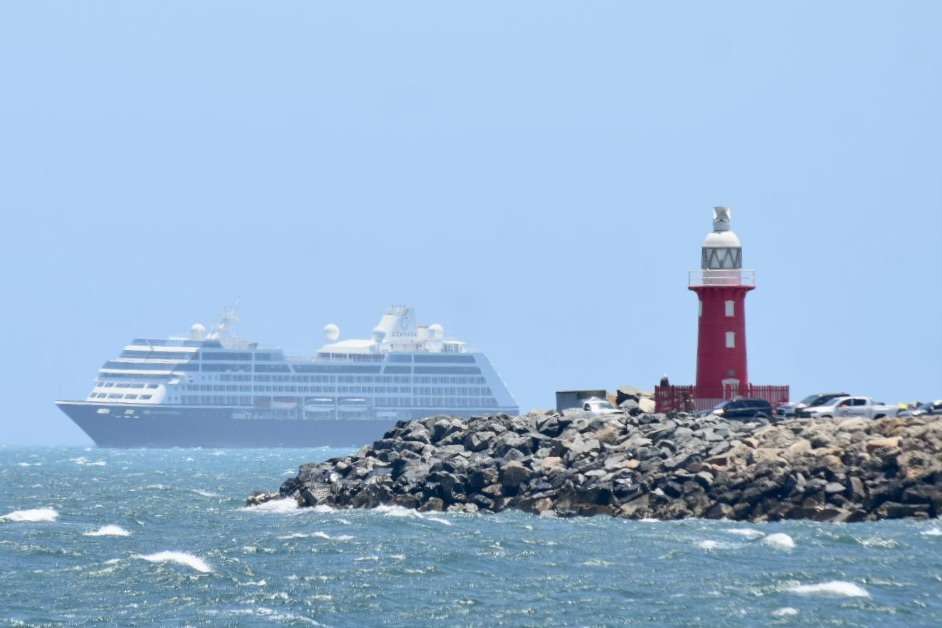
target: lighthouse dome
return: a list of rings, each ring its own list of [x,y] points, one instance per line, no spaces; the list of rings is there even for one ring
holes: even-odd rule
[[[741,248],[741,242],[737,235],[730,229],[725,231],[714,231],[708,234],[705,239],[703,245],[704,248]]]
[[[731,208],[721,206],[714,209],[713,231],[706,236],[701,251],[701,268],[705,270],[721,270],[740,269],[742,265],[742,250],[741,243],[737,235],[731,229]]]

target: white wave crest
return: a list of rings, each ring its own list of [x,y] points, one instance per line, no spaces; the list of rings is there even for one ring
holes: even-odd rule
[[[254,609],[237,609],[228,611],[228,614],[239,616],[250,616],[263,617],[267,622],[278,623],[288,623],[297,624],[301,623],[314,626],[321,626],[325,625],[305,616],[282,612],[266,607],[258,607]]]
[[[696,543],[696,546],[701,549],[707,551],[711,551],[732,549],[738,546],[735,544],[712,540],[703,540]]]
[[[790,535],[783,533],[773,533],[762,539],[762,543],[779,550],[789,550],[794,549],[796,544]]]
[[[298,510],[298,505],[296,500],[292,498],[286,498],[282,499],[275,499],[256,505],[243,507],[239,510],[250,512],[273,513],[290,513]]]
[[[70,461],[78,465],[83,466],[106,466],[107,462],[103,460],[91,461],[85,457],[71,458]]]
[[[336,512],[336,509],[328,505],[324,504],[318,504],[311,509],[312,512],[321,514],[330,513]]]
[[[195,494],[203,497],[212,498],[221,497],[216,493],[199,489],[191,489],[191,492]]]
[[[898,547],[898,543],[894,539],[890,539],[873,536],[875,537],[861,538],[855,537],[855,540],[863,546],[869,548],[890,549]]]
[[[32,463],[28,462],[19,462],[16,466],[23,467],[29,467],[42,466],[42,462],[36,462]]]
[[[845,597],[862,597],[869,598],[870,594],[863,588],[853,583],[845,581],[830,581],[826,582],[806,585],[796,585],[789,588],[788,591],[801,595],[815,595]]]
[[[331,536],[325,532],[321,531],[310,533],[302,533],[298,532],[276,537],[281,540],[288,540],[310,538],[316,538],[324,540],[345,542],[353,540],[355,538],[350,535],[343,535]]]
[[[403,507],[399,505],[390,505],[382,504],[374,508],[373,511],[377,513],[383,514],[388,517],[407,518],[422,518],[422,514],[416,510]]]
[[[202,559],[198,557],[188,553],[177,551],[163,551],[147,555],[135,555],[134,557],[150,562],[157,563],[173,563],[189,567],[201,573],[212,573],[213,569]]]
[[[407,508],[397,505],[384,505],[377,506],[373,510],[374,512],[381,513],[388,517],[410,518],[433,522],[448,526],[454,525],[453,523],[441,517],[423,513],[417,510]]]
[[[125,537],[130,536],[130,532],[119,526],[111,524],[103,526],[96,530],[83,533],[84,536],[95,537],[102,537],[106,536],[115,537]]]
[[[30,509],[14,511],[0,517],[0,520],[12,522],[54,522],[58,519],[59,514],[55,509],[49,508],[39,508],[37,509]]]
[[[936,527],[926,530],[922,531],[920,534],[924,536],[942,536],[942,529]]]
[[[344,541],[348,541],[353,540],[354,537],[349,535],[340,535],[333,537],[324,532],[318,531],[319,532],[314,532],[311,536],[315,538],[319,538],[325,540]]]
[[[750,539],[757,539],[765,536],[763,532],[757,530],[746,528],[730,528],[730,529],[723,530],[728,533]]]
[[[797,609],[790,607],[784,607],[772,611],[771,615],[775,617],[786,617],[798,615],[799,611]]]

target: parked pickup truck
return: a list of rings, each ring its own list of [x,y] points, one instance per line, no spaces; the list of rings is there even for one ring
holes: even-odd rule
[[[869,397],[855,396],[845,396],[832,399],[821,405],[813,406],[802,409],[798,414],[799,418],[826,418],[849,417],[859,417],[876,419],[895,416],[899,408],[876,402]]]

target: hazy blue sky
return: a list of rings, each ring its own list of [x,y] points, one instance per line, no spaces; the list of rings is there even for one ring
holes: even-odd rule
[[[471,2],[48,2],[24,0],[0,4],[0,197],[4,348],[0,442],[90,443],[53,405],[55,398],[85,398],[100,366],[134,336],[184,333],[195,320],[211,321],[227,303],[241,301],[241,335],[305,355],[321,345],[323,324],[336,321],[346,337],[367,335],[389,303],[413,303],[422,322],[435,322],[488,353],[523,408],[552,406],[555,388],[652,384],[665,372],[678,384],[694,379],[697,305],[686,284],[716,204],[730,204],[747,267],[757,269],[759,286],[747,300],[751,378],[756,383],[791,383],[794,396],[836,387],[893,401],[942,395],[942,2]]]

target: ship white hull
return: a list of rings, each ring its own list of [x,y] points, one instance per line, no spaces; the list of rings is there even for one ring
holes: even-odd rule
[[[379,439],[398,422],[396,417],[352,419],[267,419],[247,418],[244,409],[227,407],[154,407],[144,414],[140,406],[133,408],[126,404],[112,404],[60,401],[56,405],[85,432],[98,446],[121,448],[201,447],[216,448],[293,447],[359,447]],[[443,413],[432,410],[423,414],[427,416]],[[124,413],[129,409],[135,409],[134,415]]]

